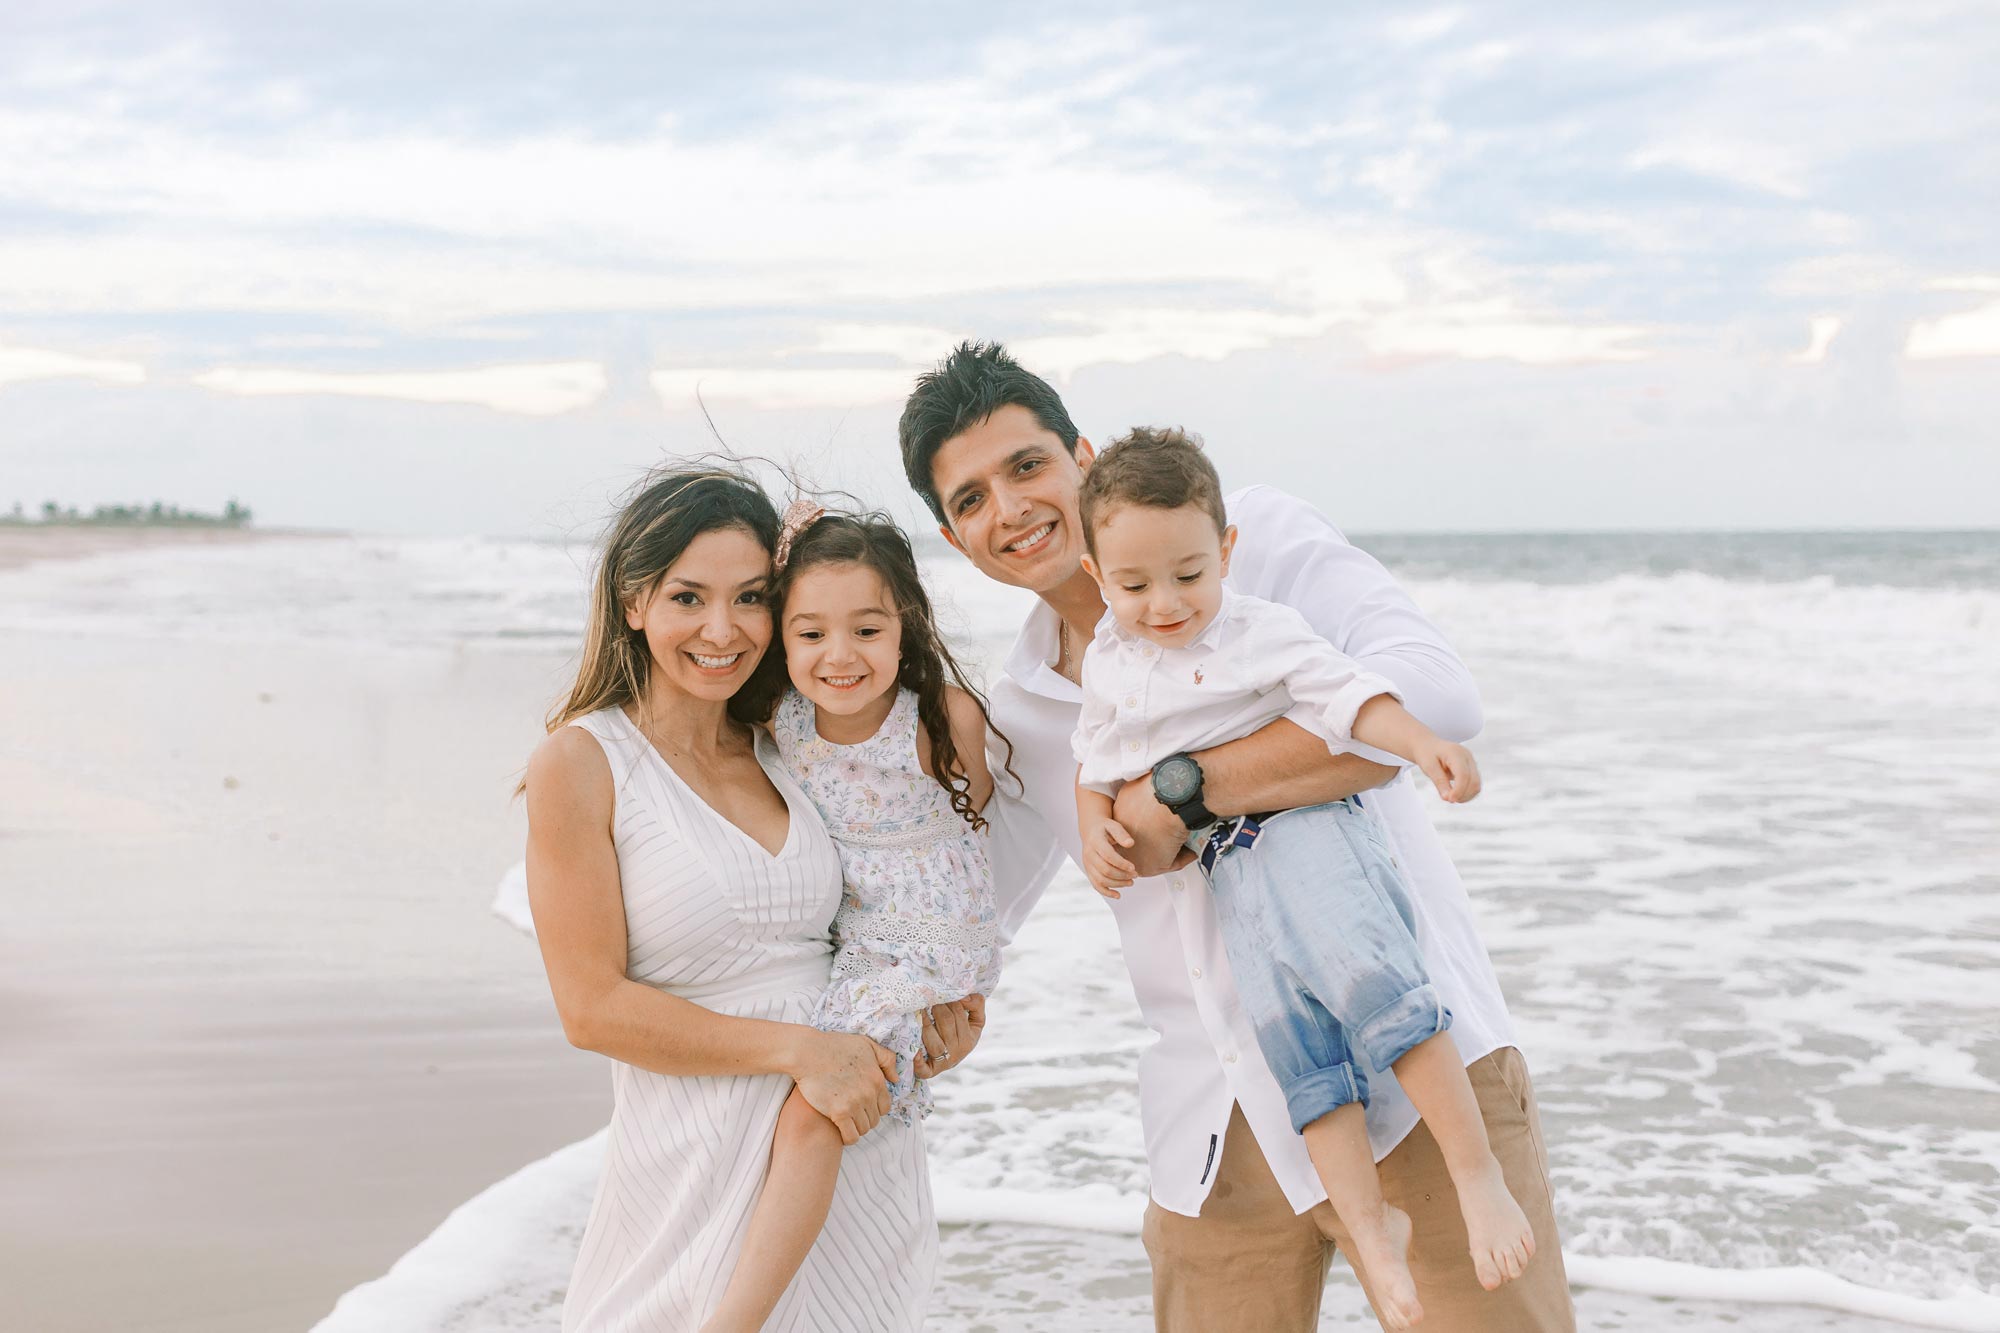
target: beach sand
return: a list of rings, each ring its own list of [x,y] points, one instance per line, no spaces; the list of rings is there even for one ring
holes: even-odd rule
[[[495,881],[518,857],[524,822],[510,792],[562,667],[552,656],[254,646],[0,633],[0,1084],[0,1328],[56,1333],[109,1329],[261,1333],[312,1325],[346,1288],[380,1273],[467,1197],[526,1162],[603,1125],[610,1103],[603,1062],[565,1045],[533,947],[485,910]],[[132,532],[0,533],[0,561],[140,547]],[[168,540],[242,540],[243,534],[141,531]]]
[[[163,547],[178,548],[207,545],[237,544],[278,536],[303,536],[299,532],[251,528],[82,525],[6,525],[0,525],[0,572],[36,562]]]

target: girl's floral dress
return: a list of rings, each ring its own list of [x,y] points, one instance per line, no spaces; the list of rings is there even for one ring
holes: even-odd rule
[[[951,806],[947,791],[919,767],[917,695],[900,687],[895,704],[873,738],[849,746],[826,741],[817,734],[815,706],[796,690],[789,690],[776,709],[771,728],[784,763],[817,808],[837,848],[843,871],[843,899],[831,926],[836,947],[832,979],[811,1020],[820,1030],[862,1033],[895,1053],[898,1062],[891,1115],[905,1124],[933,1108],[928,1086],[915,1080],[912,1061],[921,1049],[921,1009],[975,993],[990,994],[998,977],[997,919],[985,841]]]

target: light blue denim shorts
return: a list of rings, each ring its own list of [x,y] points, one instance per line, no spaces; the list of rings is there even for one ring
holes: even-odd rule
[[[1239,993],[1267,1062],[1284,1090],[1294,1127],[1299,1130],[1343,1104],[1368,1101],[1367,1070],[1386,1070],[1418,1043],[1448,1029],[1452,1018],[1428,976],[1416,942],[1410,897],[1375,821],[1352,800],[1278,813],[1262,825],[1253,844],[1227,846],[1209,871],[1226,949]]]

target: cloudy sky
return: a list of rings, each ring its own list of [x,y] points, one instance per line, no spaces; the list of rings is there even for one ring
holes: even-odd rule
[[[537,533],[574,530],[649,462],[711,444],[696,392],[730,445],[791,460],[815,478],[900,498],[892,425],[909,380],[962,336],[998,337],[1062,388],[1083,431],[1100,441],[1137,422],[1181,423],[1205,434],[1229,481],[1274,480],[1309,495],[1354,530],[2000,525],[2000,125],[2000,13],[1990,4],[1140,6],[748,3],[677,17],[658,4],[12,2],[0,14],[0,505],[159,499],[213,507],[235,494],[268,522],[395,532]]]

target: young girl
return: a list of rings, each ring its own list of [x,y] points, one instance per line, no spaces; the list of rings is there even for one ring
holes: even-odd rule
[[[777,702],[770,726],[783,762],[821,814],[843,862],[844,897],[833,923],[836,948],[832,979],[812,1021],[822,1030],[865,1034],[896,1055],[892,1116],[905,1123],[931,1111],[929,1087],[914,1077],[929,1007],[991,991],[997,979],[996,916],[980,813],[991,793],[984,705],[938,636],[907,537],[886,519],[833,515],[803,500],[786,511],[774,560],[777,639],[791,686]],[[795,1092],[779,1117],[767,1181],[727,1288],[704,1333],[759,1329],[813,1246],[833,1198],[843,1148],[840,1133]]]

